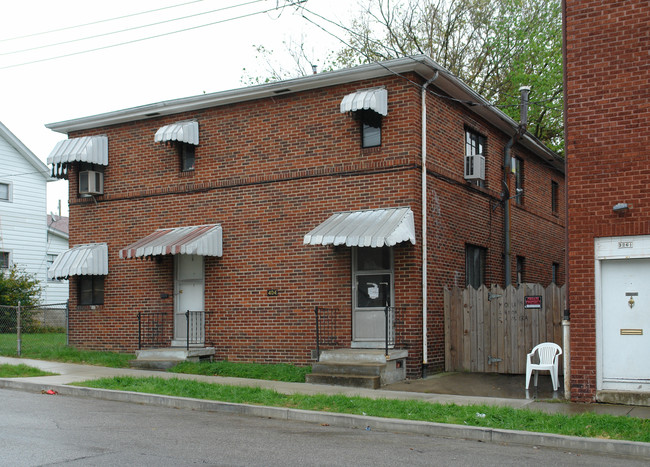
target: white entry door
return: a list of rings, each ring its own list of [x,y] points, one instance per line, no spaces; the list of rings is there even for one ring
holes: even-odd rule
[[[353,259],[353,284],[352,347],[361,348],[381,348],[385,347],[386,325],[386,317],[385,312],[386,306],[393,306],[393,269],[392,248],[386,247],[382,248],[354,248],[352,253]],[[392,322],[388,324],[392,328]],[[392,333],[391,328],[388,333]]]
[[[650,359],[648,355],[650,348],[650,258],[640,258],[638,259],[601,260],[601,306],[602,326],[600,331],[602,346],[602,389],[610,389],[650,391]]]
[[[175,278],[174,289],[175,302],[174,325],[174,339],[172,345],[177,346],[184,346],[187,342],[187,326],[186,311],[204,311],[204,267],[203,256],[193,255],[185,255],[181,254],[174,257]],[[203,323],[195,323],[191,322],[191,333],[199,324],[201,332]],[[197,336],[192,336],[191,341],[195,341]]]

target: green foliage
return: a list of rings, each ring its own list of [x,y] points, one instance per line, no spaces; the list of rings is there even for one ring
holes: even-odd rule
[[[16,306],[20,303],[21,307],[27,309],[35,307],[38,303],[40,298],[41,290],[38,280],[34,276],[27,273],[22,270],[14,264],[8,271],[0,275],[0,306]]]
[[[631,417],[604,415],[589,413],[574,415],[550,414],[522,409],[482,405],[459,406],[451,404],[439,404],[415,400],[374,399],[341,395],[325,395],[283,394],[267,389],[220,385],[183,379],[117,377],[74,383],[78,386],[99,388],[231,402],[332,412],[411,420],[550,433],[574,436],[650,442],[650,420]]]
[[[246,363],[236,363],[225,361],[217,362],[184,362],[177,365],[169,370],[170,372],[190,374],[196,374],[212,376],[223,376],[245,378],[291,382],[304,382],[306,374],[311,373],[311,367],[301,367],[288,364],[268,364]]]

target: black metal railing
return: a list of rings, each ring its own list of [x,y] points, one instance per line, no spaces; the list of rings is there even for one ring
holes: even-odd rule
[[[321,347],[326,347],[333,348],[338,346],[339,344],[338,338],[337,319],[340,314],[338,308],[332,308],[316,306],[314,310],[315,314],[316,332],[316,361],[319,361],[320,355]]]
[[[168,345],[171,336],[173,332],[173,312],[140,312],[137,314],[138,324],[138,349],[149,347],[163,347]]]
[[[205,319],[206,311],[193,311],[189,310],[185,312],[186,324],[186,349],[189,350],[190,345],[203,345],[205,342]]]

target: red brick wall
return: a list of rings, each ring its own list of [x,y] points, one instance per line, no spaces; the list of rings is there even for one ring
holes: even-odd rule
[[[351,248],[302,245],[303,235],[337,211],[410,206],[415,215],[417,245],[406,243],[395,246],[395,304],[403,310],[397,318],[397,345],[409,350],[408,373],[412,378],[421,374],[422,355],[420,89],[398,77],[358,83],[93,130],[69,135],[106,134],[109,139],[109,164],[105,173],[105,194],[96,202],[78,198],[71,189],[70,244],[108,242],[110,272],[106,279],[105,305],[92,309],[75,310],[75,293],[72,289],[71,344],[87,347],[132,351],[137,344],[136,315],[141,310],[173,310],[173,299],[159,296],[173,293],[172,258],[165,257],[162,262],[118,259],[120,249],[159,228],[218,223],[223,227],[223,257],[206,260],[206,310],[211,312],[205,340],[216,348],[218,359],[309,364],[315,344],[313,306],[340,307],[340,340],[348,346],[351,338]],[[503,208],[499,202],[502,173],[502,149],[508,137],[471,115],[459,104],[430,95],[428,99],[428,229],[429,233],[428,304],[428,364],[432,371],[443,369],[444,359],[443,286],[464,285],[466,242],[488,248],[488,282],[502,284]],[[550,213],[550,176],[562,183],[562,176],[516,146],[515,152],[525,159],[531,178],[530,201],[513,211],[513,253],[521,251],[531,262],[530,281],[550,282],[552,262],[562,262],[563,210],[558,217]],[[361,149],[359,123],[339,110],[339,103],[347,93],[380,84],[388,88],[389,112],[383,123],[381,148]],[[191,117],[200,121],[200,144],[196,150],[196,168],[193,174],[180,174],[178,157],[173,148],[154,143],[154,133],[163,125]],[[464,125],[473,126],[488,138],[487,188],[471,188],[463,178]],[[543,249],[531,248],[530,239],[538,237]],[[267,297],[266,289],[278,289],[278,296]],[[69,180],[73,187],[77,178],[73,170]]]
[[[648,57],[648,38],[650,34],[650,4],[645,0],[618,2],[588,0],[565,0],[566,46],[566,149],[568,169],[569,257],[570,284],[569,291],[571,318],[571,391],[573,400],[590,401],[594,399],[596,388],[596,349],[594,261],[594,241],[596,237],[649,234],[650,196],[647,187],[650,168],[648,153],[648,123],[650,116],[648,101],[650,90],[650,61]],[[612,212],[613,205],[625,201],[631,208],[623,215]]]

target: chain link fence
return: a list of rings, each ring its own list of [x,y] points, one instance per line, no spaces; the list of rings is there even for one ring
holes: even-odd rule
[[[67,339],[68,307],[67,303],[59,303],[55,304],[47,304],[36,307],[6,306],[0,306],[0,355],[9,356],[19,356],[38,358],[57,351],[67,346]]]

